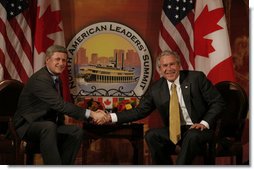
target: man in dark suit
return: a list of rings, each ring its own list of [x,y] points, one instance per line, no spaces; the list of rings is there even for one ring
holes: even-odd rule
[[[202,72],[196,71],[180,71],[180,59],[176,52],[164,51],[158,56],[156,66],[157,64],[157,70],[162,77],[152,85],[142,98],[138,107],[119,113],[111,113],[107,118],[107,122],[113,122],[120,123],[133,121],[141,119],[147,116],[156,109],[158,110],[164,123],[164,127],[155,129],[151,129],[146,133],[145,138],[151,153],[153,164],[173,164],[169,157],[170,153],[175,151],[177,145],[181,145],[181,150],[177,157],[176,164],[182,165],[187,164],[191,164],[196,155],[203,152],[202,149],[205,143],[212,139],[213,129],[212,131],[217,116],[222,110],[224,106],[224,102],[220,94]],[[169,125],[176,122],[169,122],[169,115],[176,113],[170,113],[169,104],[170,102],[171,86],[174,82],[178,97],[178,103],[177,104],[180,109],[180,119],[178,125],[180,130],[179,141],[174,143],[169,137],[170,136]],[[104,119],[97,122],[100,124],[104,123]]]
[[[58,78],[65,68],[67,61],[67,52],[66,48],[57,45],[53,45],[46,51],[46,66],[42,68],[31,76],[27,83],[26,83],[20,96],[17,110],[14,116],[14,123],[18,134],[21,138],[31,142],[35,142],[39,144],[44,164],[56,165],[67,164],[74,164],[75,159],[83,137],[83,133],[82,128],[74,125],[64,125],[64,114],[79,120],[83,120],[92,117],[95,122],[98,118],[102,118],[105,116],[103,112],[94,112],[90,110],[79,107],[63,100],[61,86],[62,88],[61,80]]]

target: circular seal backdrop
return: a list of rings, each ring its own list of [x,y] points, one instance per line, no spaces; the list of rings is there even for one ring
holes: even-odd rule
[[[67,48],[68,52],[68,63],[69,85],[71,94],[75,97],[82,96],[114,96],[118,97],[120,96],[124,97],[129,96],[138,97],[142,96],[147,89],[150,83],[152,75],[152,60],[148,49],[145,43],[139,35],[127,26],[113,22],[99,22],[89,26],[80,31],[70,42]]]

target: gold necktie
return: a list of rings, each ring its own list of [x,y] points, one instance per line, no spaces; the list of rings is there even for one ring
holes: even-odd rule
[[[180,111],[179,106],[177,93],[176,89],[176,85],[173,83],[172,82],[171,89],[170,105],[169,120],[169,136],[171,141],[175,144],[179,141],[181,137],[180,122]]]

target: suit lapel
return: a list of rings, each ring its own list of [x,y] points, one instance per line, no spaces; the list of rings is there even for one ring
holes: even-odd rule
[[[59,75],[59,86],[61,95],[63,98],[63,92],[62,81]]]
[[[191,88],[191,84],[187,76],[187,75],[182,72],[180,72],[180,79],[181,89],[182,93],[186,108],[187,108],[189,114],[191,115],[191,100],[190,98],[191,94],[190,96]]]
[[[167,81],[165,78],[161,85],[160,89],[160,93],[158,101],[159,100],[160,100],[162,105],[161,105],[166,112],[164,112],[168,114],[169,110],[169,106],[170,94],[168,86]]]

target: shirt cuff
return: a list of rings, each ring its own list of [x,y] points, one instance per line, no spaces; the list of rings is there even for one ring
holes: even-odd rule
[[[112,123],[116,123],[118,121],[117,116],[115,113],[110,113],[111,118],[112,122]]]
[[[85,116],[87,119],[90,117],[91,111],[92,110],[86,109]]]
[[[208,123],[205,121],[203,120],[199,123],[201,124],[205,126],[206,126],[207,130],[208,129],[210,128]]]

